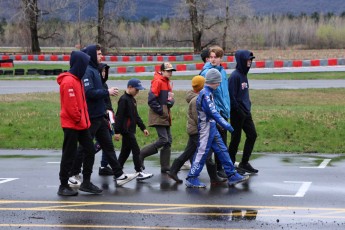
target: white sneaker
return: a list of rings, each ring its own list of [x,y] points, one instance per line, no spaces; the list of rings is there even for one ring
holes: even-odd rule
[[[181,168],[181,170],[190,170],[191,168],[191,164],[189,160],[185,162]]]
[[[82,182],[82,180],[81,175],[77,174],[79,175],[75,175],[69,178],[68,183],[69,184],[71,185],[80,186],[80,185]]]
[[[114,176],[114,180],[115,179],[118,186],[121,186],[129,182],[137,177],[139,175],[136,173],[134,174],[122,174],[120,177],[116,178]]]
[[[146,173],[142,171],[143,172],[137,172],[137,176],[136,180],[139,181],[145,180],[149,178],[153,177],[153,174],[149,173]]]

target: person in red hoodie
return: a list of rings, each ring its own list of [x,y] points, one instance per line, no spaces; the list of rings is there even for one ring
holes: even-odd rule
[[[60,116],[61,124],[64,134],[64,138],[62,150],[62,155],[60,165],[60,170],[59,174],[60,184],[58,191],[58,195],[65,196],[74,196],[78,194],[78,192],[73,190],[68,184],[69,174],[72,165],[77,152],[77,145],[78,141],[85,149],[85,155],[83,161],[83,174],[84,182],[90,183],[93,189],[86,192],[88,192],[97,194],[103,191],[90,182],[94,160],[95,150],[92,138],[89,131],[90,123],[87,105],[86,103],[84,89],[81,79],[83,77],[89,63],[90,57],[86,54],[80,51],[72,51],[70,61],[70,71],[60,74],[57,78],[57,82],[60,86],[60,99],[61,107]],[[82,185],[79,190],[83,191]]]

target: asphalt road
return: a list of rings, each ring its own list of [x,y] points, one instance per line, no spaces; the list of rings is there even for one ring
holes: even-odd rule
[[[104,189],[102,195],[92,195],[81,192],[75,197],[61,197],[56,194],[59,183],[58,178],[60,151],[50,150],[0,150],[0,227],[6,229],[18,228],[29,229],[71,228],[82,229],[88,228],[95,229],[345,229],[345,217],[343,176],[345,172],[345,156],[331,154],[327,155],[299,154],[271,154],[265,153],[255,154],[252,164],[260,170],[259,174],[250,176],[249,182],[231,187],[225,185],[211,187],[205,169],[201,174],[201,180],[207,184],[207,189],[191,189],[182,184],[176,184],[165,175],[160,173],[158,155],[152,156],[145,163],[148,172],[154,173],[154,177],[144,182],[132,181],[122,187],[115,187],[112,177],[102,177],[97,174],[101,154],[97,154],[92,181]],[[125,166],[125,172],[133,172],[133,164],[130,160]],[[184,179],[188,171],[184,170],[178,174]]]
[[[250,89],[286,89],[321,88],[345,88],[345,80],[250,80]],[[32,93],[33,92],[59,92],[59,86],[55,80],[17,80],[19,81],[11,80],[0,80],[0,94]],[[191,89],[191,85],[190,80],[173,80],[174,84],[174,90],[187,90]],[[119,88],[124,90],[127,86],[127,80],[110,80],[107,82],[109,87],[115,86]],[[150,86],[150,80],[143,80],[142,83],[144,87],[149,88]]]

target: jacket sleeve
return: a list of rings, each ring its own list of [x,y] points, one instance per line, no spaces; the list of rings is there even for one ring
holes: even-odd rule
[[[73,84],[65,84],[62,91],[64,100],[64,108],[70,119],[72,119],[76,123],[80,122],[81,118],[81,110],[83,106],[78,104],[78,101],[75,94],[78,93],[74,87]]]
[[[160,115],[163,115],[163,108],[158,99],[160,92],[160,83],[157,81],[153,82],[152,82],[150,90],[148,94],[148,104],[152,110],[156,113]]]
[[[139,128],[143,131],[147,128],[146,127],[143,121],[139,115],[137,112],[137,114],[136,121]]]
[[[101,89],[96,89],[94,85],[94,76],[95,78],[93,71],[87,69],[87,70],[84,76],[83,77],[83,81],[86,97],[89,99],[93,99],[106,98],[109,94],[107,90],[103,88]]]
[[[120,98],[118,102],[118,106],[116,114],[115,131],[116,135],[117,134],[125,132],[125,130],[123,130],[123,128],[126,124],[125,117],[125,109],[127,109],[126,100],[124,100]]]
[[[203,96],[202,105],[203,110],[207,115],[208,117],[212,117],[216,122],[218,124],[225,129],[231,132],[235,131],[234,130],[232,126],[219,114],[215,107],[213,100],[210,99],[211,95],[205,95]]]

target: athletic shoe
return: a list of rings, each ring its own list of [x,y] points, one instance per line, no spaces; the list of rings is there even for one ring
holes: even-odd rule
[[[206,185],[205,184],[200,182],[198,177],[190,177],[186,179],[186,186],[189,188],[206,188]]]
[[[228,177],[223,169],[218,171],[217,170],[217,175],[222,178],[228,178]]]
[[[96,194],[102,193],[103,190],[99,188],[95,185],[90,182],[84,182],[80,185],[79,189],[80,191]]]
[[[122,174],[120,177],[116,178],[114,176],[114,180],[116,180],[117,185],[120,186],[121,186],[129,182],[137,177],[139,175],[136,173],[134,174]]]
[[[82,180],[81,175],[77,174],[78,175],[74,175],[69,178],[68,183],[68,184],[72,185],[77,186],[81,185],[82,181],[81,183]]]
[[[137,176],[136,180],[139,181],[145,180],[154,176],[152,175],[154,174],[146,173],[142,171],[143,172],[137,172]]]
[[[241,163],[239,163],[238,167],[239,169],[244,171],[248,173],[257,173],[260,171],[252,167],[250,163],[248,162],[245,164],[244,165],[241,161]]]
[[[74,196],[78,195],[78,192],[73,190],[69,185],[60,185],[57,194],[61,196]]]
[[[183,183],[183,180],[179,179],[177,173],[171,170],[167,173],[169,177],[178,183]]]
[[[189,160],[187,161],[182,165],[181,170],[190,170],[191,166],[191,164]]]
[[[114,175],[112,169],[110,167],[106,166],[107,167],[99,167],[99,175],[102,176],[110,176]]]
[[[243,182],[249,179],[249,178],[248,174],[247,176],[243,176],[236,172],[237,173],[235,173],[231,176],[228,178],[228,185],[231,186],[241,182]]]

